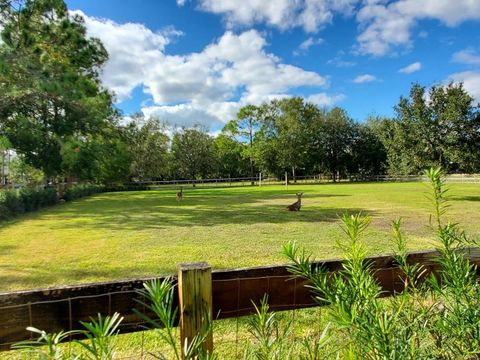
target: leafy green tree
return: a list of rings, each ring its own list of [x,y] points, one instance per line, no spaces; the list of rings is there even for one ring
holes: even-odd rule
[[[99,135],[86,138],[69,138],[63,145],[60,151],[62,159],[62,164],[63,172],[70,174],[81,180],[88,181],[93,181],[99,183],[111,183],[126,180],[129,174],[129,169],[131,161],[130,154],[125,143],[118,136],[110,134],[109,136],[105,136]]]
[[[440,165],[448,171],[458,171],[471,172],[479,169],[478,161],[480,157],[480,130],[479,107],[474,105],[473,98],[465,90],[462,84],[451,83],[446,86],[437,85],[430,88],[427,95],[426,88],[417,84],[413,85],[408,98],[401,97],[399,103],[395,108],[397,115],[393,141],[398,143],[402,164],[409,164],[406,170],[410,173],[419,173],[423,168]],[[390,166],[396,163],[392,161]]]
[[[187,179],[204,179],[214,174],[216,167],[217,160],[215,155],[215,145],[214,140],[211,136],[204,132],[195,128],[193,129],[186,129],[174,134],[172,142],[172,148],[174,175]]]
[[[142,180],[150,179],[150,180],[167,178],[170,172],[171,160],[171,155],[169,151],[169,138],[165,132],[165,128],[157,118],[144,119],[143,116],[137,116],[132,123],[127,126],[129,135],[127,140],[132,159],[130,170],[130,177]]]
[[[27,163],[24,159],[22,155],[13,158],[10,163],[9,168],[9,181],[15,184],[31,185],[32,186],[41,184],[45,178],[44,173],[40,170],[33,167]]]
[[[320,172],[330,174],[334,182],[348,172],[348,164],[352,161],[353,145],[355,130],[355,125],[352,119],[348,117],[347,112],[343,109],[335,106],[330,112],[325,109],[311,129],[311,150],[315,166]]]
[[[306,102],[300,97],[296,97],[279,100],[278,102],[272,102],[272,105],[279,107],[278,116],[275,121],[279,165],[286,170],[290,170],[293,178],[295,181],[297,170],[301,168],[305,170],[305,167],[309,153],[309,139],[307,130],[311,122],[317,118],[319,112],[317,107],[313,104]]]
[[[116,115],[112,105],[112,96],[100,86],[99,71],[109,56],[99,39],[87,38],[83,18],[70,15],[63,0],[30,0],[15,2],[7,0],[1,0],[0,16],[3,20],[2,41],[0,48],[0,133],[8,137],[13,147],[18,153],[23,154],[27,163],[43,171],[49,177],[58,176],[62,171],[61,148],[69,138],[101,133]]]
[[[229,132],[235,136],[239,137],[241,141],[245,142],[247,145],[244,149],[243,155],[250,160],[250,177],[255,177],[254,149],[255,135],[259,128],[262,119],[263,111],[262,107],[251,105],[246,105],[239,110],[236,118],[228,123],[224,128],[224,132]]]
[[[382,144],[386,155],[387,172],[391,175],[408,175],[412,172],[415,150],[407,145],[407,140],[405,137],[407,126],[404,124],[392,119],[384,117],[371,117],[366,121],[371,129]]]
[[[252,156],[258,169],[264,173],[273,174],[279,177],[282,176],[285,170],[281,165],[280,160],[278,137],[277,120],[279,116],[279,112],[278,101],[273,100],[268,103],[264,103],[258,107],[259,117],[259,127],[256,132],[252,149]]]
[[[241,143],[231,136],[226,135],[225,133],[222,133],[215,138],[215,150],[218,161],[218,169],[217,167],[218,176],[224,178],[229,177],[241,177],[248,176],[250,168],[250,164],[249,160],[244,158],[243,154],[246,144]]]
[[[386,157],[387,157],[385,148],[368,121],[367,123],[355,124],[353,131],[352,155],[347,167],[349,175],[356,175],[362,178],[373,175],[383,174],[386,169]]]

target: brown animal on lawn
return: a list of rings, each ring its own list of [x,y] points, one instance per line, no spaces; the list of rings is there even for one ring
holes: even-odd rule
[[[297,200],[296,202],[292,204],[287,206],[288,211],[300,211],[301,205],[301,198],[303,194],[304,193],[297,193],[296,196],[297,196]]]
[[[177,202],[181,201],[183,198],[183,188],[181,187],[179,192],[176,193],[176,198]]]

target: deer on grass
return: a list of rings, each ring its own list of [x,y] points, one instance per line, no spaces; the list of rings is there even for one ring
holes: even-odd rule
[[[288,211],[300,211],[301,205],[301,198],[303,194],[304,193],[298,193],[296,194],[297,198],[297,201],[292,204],[287,206]]]
[[[183,198],[183,188],[181,187],[179,192],[176,193],[176,198],[177,202],[181,201]]]

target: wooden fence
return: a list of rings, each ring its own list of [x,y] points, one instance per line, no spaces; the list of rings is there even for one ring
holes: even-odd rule
[[[136,291],[142,287],[142,283],[151,279],[141,279],[99,283],[74,286],[66,286],[37,290],[0,293],[0,350],[9,350],[12,343],[31,338],[31,334],[26,330],[26,326],[33,326],[49,332],[77,329],[81,328],[79,321],[86,321],[100,313],[108,316],[118,311],[125,318],[120,328],[123,333],[145,330],[143,321],[133,313],[132,308],[142,311],[135,299],[140,298]],[[290,310],[318,306],[313,300],[305,280],[292,277],[286,266],[269,266],[240,269],[212,271],[211,276],[212,312],[214,319],[234,318],[254,313],[252,301],[258,304],[264,294],[268,294],[269,304],[272,311]],[[391,255],[370,257],[376,278],[383,289],[385,296],[393,295],[403,289],[400,272]],[[428,274],[438,270],[434,259],[439,255],[436,251],[411,252],[408,257],[409,263],[421,263]],[[322,266],[329,271],[335,271],[342,267],[342,260],[328,260],[312,264]],[[480,252],[478,248],[466,248],[466,254],[471,262],[480,265]]]
[[[313,184],[332,183],[331,177],[323,175],[298,176],[293,179],[285,174],[285,178],[268,177],[264,177],[260,174],[254,177],[232,178],[203,179],[197,180],[179,180],[157,181],[137,181],[123,184],[128,187],[169,188],[191,187],[196,188],[229,187],[247,186],[252,185],[257,186],[293,184]],[[428,181],[427,176],[413,175],[400,175],[396,176],[384,175],[370,175],[368,176],[342,178],[337,180],[337,182],[423,182]],[[446,181],[450,183],[480,183],[480,174],[451,174],[446,176]]]

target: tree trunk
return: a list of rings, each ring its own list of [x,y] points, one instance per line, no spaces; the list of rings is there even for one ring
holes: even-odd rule
[[[249,120],[249,129],[250,155],[250,170],[251,184],[253,187],[254,183],[254,179],[253,181],[254,175],[254,169],[252,153],[253,143],[253,124],[251,120]]]
[[[254,179],[253,181],[254,175],[254,168],[253,163],[253,159],[250,155],[250,171],[251,185],[254,185]]]
[[[2,161],[1,168],[0,181],[0,185],[4,185],[6,183],[5,178],[5,152],[6,151],[2,150]]]

